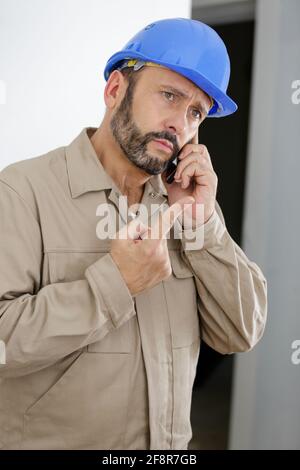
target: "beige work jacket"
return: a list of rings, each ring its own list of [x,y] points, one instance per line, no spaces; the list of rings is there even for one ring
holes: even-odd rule
[[[102,166],[89,139],[86,127],[70,145],[58,148],[44,155],[15,163],[5,168],[0,174],[0,337],[6,348],[6,364],[0,364],[0,449],[186,449],[191,438],[190,412],[192,391],[201,340],[223,354],[249,350],[258,342],[265,327],[267,306],[265,278],[257,265],[250,261],[229,235],[219,206],[204,227],[204,244],[201,249],[187,250],[184,230],[182,239],[171,237],[168,242],[172,273],[169,278],[133,298],[110,254],[111,240],[98,239],[96,227],[98,222],[97,207],[106,202],[117,214],[120,193]],[[150,210],[153,203],[160,205],[167,202],[167,192],[159,176],[154,176],[146,183],[142,201]]]

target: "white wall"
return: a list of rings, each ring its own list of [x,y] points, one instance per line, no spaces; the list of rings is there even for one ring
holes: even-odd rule
[[[102,95],[104,86],[103,69],[108,58],[119,49],[139,30],[145,25],[154,20],[171,17],[190,17],[190,0],[26,0],[0,0],[0,170],[12,162],[41,154],[61,145],[68,144],[84,126],[98,126],[103,115],[104,107]]]
[[[234,449],[300,449],[300,364],[293,364],[291,358],[293,352],[291,345],[294,340],[300,340],[300,251],[299,247],[300,229],[299,207],[300,195],[299,177],[300,173],[299,139],[300,123],[300,104],[293,104],[292,98],[292,82],[300,79],[300,0],[258,0],[256,13],[255,56],[249,153],[248,158],[246,210],[243,247],[249,256],[261,266],[268,280],[268,320],[265,335],[260,343],[252,352],[239,356],[236,361],[232,414],[230,447]]]

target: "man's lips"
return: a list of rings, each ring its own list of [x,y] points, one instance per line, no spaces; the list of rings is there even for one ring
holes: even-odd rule
[[[168,149],[169,152],[173,151],[173,144],[166,140],[156,139],[153,141],[160,146],[160,147],[165,149],[166,150]]]

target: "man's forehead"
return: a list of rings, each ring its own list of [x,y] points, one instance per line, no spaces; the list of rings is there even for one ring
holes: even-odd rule
[[[164,86],[169,86],[181,92],[188,97],[194,97],[195,101],[199,101],[207,105],[209,109],[211,105],[211,100],[209,96],[192,82],[178,73],[169,69],[165,67],[144,67],[143,74],[146,80],[151,80],[152,84]]]

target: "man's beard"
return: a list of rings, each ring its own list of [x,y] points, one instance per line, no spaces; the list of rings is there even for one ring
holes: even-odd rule
[[[132,105],[133,91],[135,83],[129,83],[126,93],[119,107],[112,118],[110,125],[113,135],[124,153],[131,162],[139,168],[143,170],[148,174],[153,175],[161,174],[167,167],[169,162],[175,158],[179,152],[179,148],[177,142],[176,137],[167,131],[163,132],[150,132],[143,135],[135,123],[132,116]],[[147,152],[147,144],[153,139],[165,139],[173,144],[173,151],[171,156],[166,161]]]

